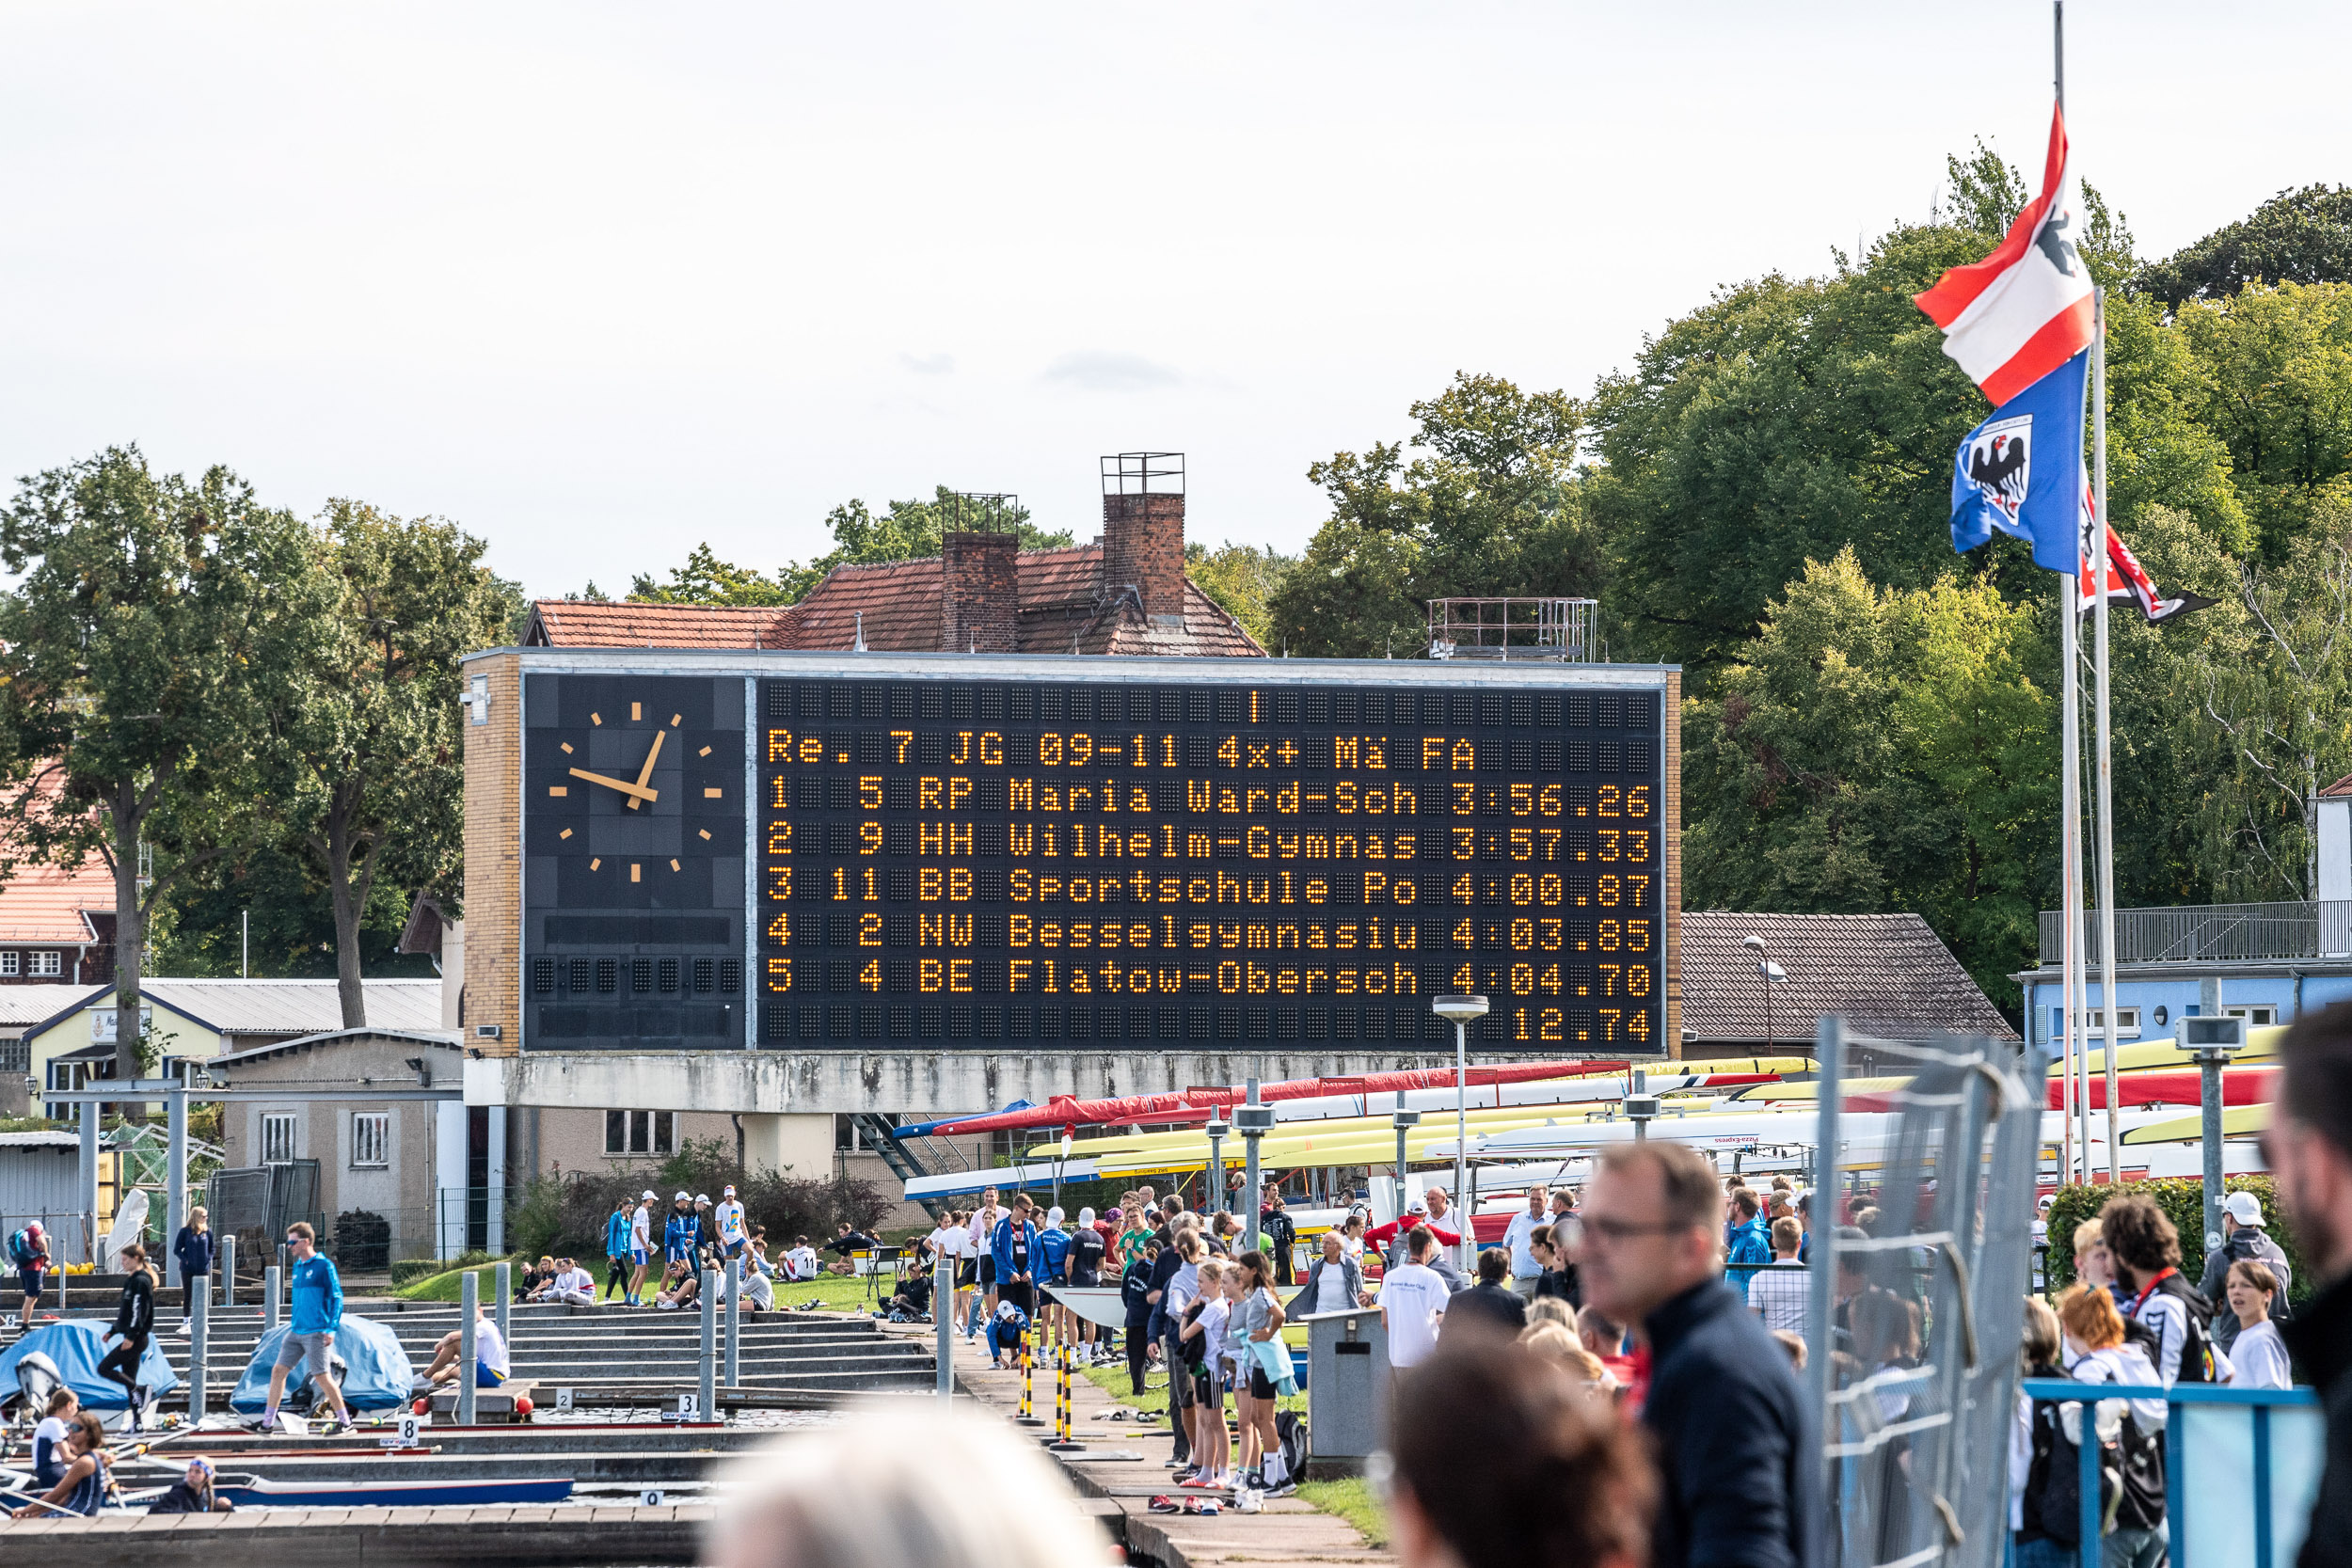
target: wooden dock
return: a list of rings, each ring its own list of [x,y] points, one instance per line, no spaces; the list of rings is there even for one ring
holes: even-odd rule
[[[699,1560],[701,1537],[713,1513],[709,1504],[635,1507],[390,1508],[262,1511],[210,1515],[121,1514],[0,1524],[5,1557],[11,1561],[66,1561],[82,1568],[213,1568],[232,1561],[316,1565],[320,1568],[420,1568],[438,1564],[493,1564],[507,1568],[604,1568],[608,1565],[692,1564]]]

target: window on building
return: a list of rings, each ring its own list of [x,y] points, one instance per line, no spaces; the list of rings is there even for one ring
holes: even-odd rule
[[[56,976],[62,974],[62,952],[56,950],[39,950],[28,954],[30,961],[29,974],[38,976]]]
[[[2140,1009],[2136,1006],[2124,1006],[2117,1010],[2117,1027],[2119,1038],[2137,1038],[2140,1033]],[[2087,1036],[2097,1037],[2104,1037],[2106,1022],[2104,1010],[2093,1008],[2085,1012]]]
[[[0,1073],[24,1074],[29,1071],[29,1045],[21,1038],[11,1040],[0,1040]]]
[[[607,1110],[605,1153],[612,1157],[665,1156],[675,1152],[675,1112]]]
[[[264,1164],[290,1162],[297,1158],[296,1116],[291,1113],[265,1114],[261,1117],[262,1134],[262,1157]]]
[[[354,1113],[351,1119],[351,1164],[353,1168],[387,1166],[389,1163],[388,1129],[389,1116],[385,1113]]]
[[[0,952],[0,977],[16,977],[22,973],[22,955],[15,951]]]
[[[2250,1027],[2269,1026],[2276,1022],[2276,1008],[2269,1006],[2225,1006],[2223,1010],[2225,1016],[2245,1019]]]

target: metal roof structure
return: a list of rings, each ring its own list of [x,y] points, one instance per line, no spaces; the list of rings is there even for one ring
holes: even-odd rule
[[[1680,919],[1681,1028],[1687,1040],[1734,1042],[1808,1042],[1820,1016],[1839,1015],[1858,1032],[1911,1039],[1942,1033],[1975,1034],[2013,1040],[2017,1033],[1921,917],[1915,913],[1831,914],[1685,911]],[[1768,1012],[1766,982],[1757,966],[1764,959],[1780,966],[1787,978],[1771,984]],[[1749,935],[1762,939],[1762,954],[1742,944]]]
[[[308,1036],[343,1028],[338,982],[330,980],[159,977],[141,981],[141,1003],[161,1007],[224,1037]],[[363,980],[368,1014],[386,1030],[439,1031],[442,984],[438,978]],[[26,1031],[28,1037],[38,1035],[75,1013],[115,995],[114,987],[71,988],[80,992],[79,1000],[70,1002]]]

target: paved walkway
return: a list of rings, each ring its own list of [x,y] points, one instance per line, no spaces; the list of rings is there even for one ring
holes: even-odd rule
[[[1226,1511],[1216,1517],[1151,1513],[1148,1504],[1152,1495],[1176,1494],[1166,1464],[1173,1438],[1164,1422],[1146,1425],[1095,1418],[1121,1406],[1087,1378],[1073,1372],[1073,1426],[1074,1438],[1101,1455],[1123,1451],[1142,1458],[1123,1461],[1083,1454],[1055,1455],[1082,1497],[1109,1500],[1122,1514],[1127,1548],[1171,1568],[1205,1568],[1223,1563],[1393,1563],[1393,1554],[1371,1547],[1353,1525],[1294,1497],[1269,1498],[1259,1514],[1237,1513],[1225,1497]],[[1010,1419],[1018,1411],[1021,1380],[1018,1372],[991,1370],[985,1340],[969,1344],[955,1338],[955,1368],[960,1386]],[[1034,1409],[1050,1423],[1054,1407],[1054,1378],[1042,1366],[1036,1372]],[[1051,1426],[1029,1430],[1050,1438]],[[929,1343],[930,1327],[920,1330]]]

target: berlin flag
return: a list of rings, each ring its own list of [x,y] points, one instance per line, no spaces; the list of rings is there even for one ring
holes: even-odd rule
[[[2041,194],[2019,213],[1999,245],[1980,262],[1951,269],[1914,301],[1945,332],[1945,351],[1977,382],[1994,405],[2002,405],[2090,346],[2094,327],[2093,284],[2078,253],[2079,198],[2070,173],[2062,109],[2054,111]]]

